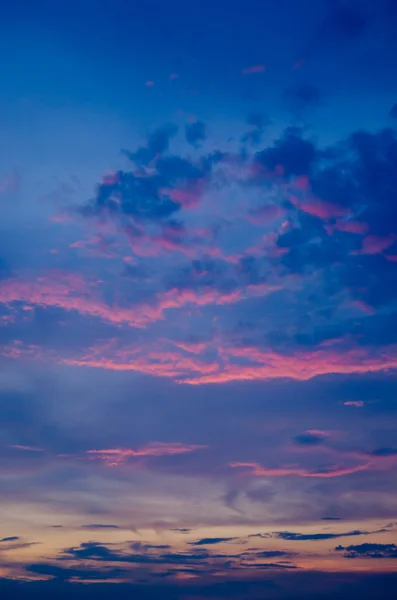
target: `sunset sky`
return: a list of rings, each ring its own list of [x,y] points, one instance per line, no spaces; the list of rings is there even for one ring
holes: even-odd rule
[[[5,3],[0,22],[0,533],[0,596],[9,599],[161,598],[167,600],[390,598],[397,581],[397,2],[393,0],[24,0]]]

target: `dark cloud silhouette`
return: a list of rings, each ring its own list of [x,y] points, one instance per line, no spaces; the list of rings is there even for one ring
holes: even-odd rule
[[[302,138],[301,129],[291,127],[286,129],[281,138],[275,141],[274,145],[257,153],[254,158],[254,164],[262,165],[271,172],[280,172],[286,178],[303,175],[309,173],[316,156],[316,151],[315,146],[309,141]]]
[[[324,442],[326,436],[321,432],[313,432],[309,431],[302,434],[295,436],[293,440],[295,444],[305,446],[311,446],[318,445]]]
[[[32,563],[25,566],[27,572],[42,576],[45,576],[62,580],[78,579],[87,580],[112,580],[119,579],[126,574],[126,571],[122,569],[101,569],[89,568],[67,567],[46,563]]]
[[[3,543],[16,541],[20,539],[18,536],[11,536],[9,537],[5,537],[1,539],[0,538],[0,543]]]
[[[207,136],[206,131],[206,125],[201,121],[196,121],[192,123],[186,124],[185,129],[185,133],[186,141],[193,146],[197,146],[201,141],[205,140]]]
[[[167,579],[166,584],[163,578],[153,578],[149,586],[146,581],[141,583],[98,583],[91,585],[78,582],[68,583],[67,578],[94,580],[99,579],[123,579],[128,574],[119,569],[109,570],[106,574],[99,570],[79,569],[69,568],[69,578],[65,567],[63,571],[52,570],[51,565],[37,563],[32,565],[33,573],[55,578],[48,581],[18,581],[4,579],[0,580],[0,593],[2,597],[23,600],[38,598],[42,600],[51,600],[55,597],[64,600],[72,597],[77,600],[104,600],[116,595],[119,600],[155,600],[159,598],[166,600],[178,600],[182,597],[210,598],[216,600],[227,598],[241,598],[256,600],[266,594],[279,600],[316,600],[320,597],[325,600],[332,600],[336,597],[341,600],[371,600],[379,595],[380,589],[384,598],[393,598],[397,578],[395,573],[349,573],[348,577],[337,573],[314,572],[296,569],[276,569],[265,577],[258,577],[258,573],[251,579],[246,576],[242,579],[235,577],[231,579],[218,577],[213,581],[199,583],[195,581],[174,584]],[[87,570],[88,577],[84,577]]]
[[[214,559],[228,559],[230,556],[219,554],[212,554],[207,551],[193,552],[178,552],[150,553],[149,550],[168,549],[167,545],[148,545],[137,542],[130,545],[130,549],[134,552],[113,550],[104,544],[96,542],[83,542],[78,547],[66,549],[63,553],[63,559],[72,558],[75,560],[89,560],[109,563],[113,562],[148,565],[160,565],[167,564],[174,565],[199,563]]]
[[[201,187],[210,174],[213,167],[223,156],[216,153],[202,156],[195,163],[190,159],[168,153],[169,141],[176,134],[177,128],[169,123],[149,136],[147,146],[139,148],[136,152],[124,152],[134,165],[131,171],[121,171],[105,177],[98,187],[95,198],[80,209],[80,213],[87,217],[105,216],[109,217],[123,217],[122,225],[131,227],[129,232],[140,238],[144,235],[143,229],[128,222],[128,218],[143,223],[152,222],[163,223],[181,208],[197,203],[200,197]],[[200,131],[194,130],[190,134],[191,139],[200,139]]]
[[[228,537],[230,538],[203,538],[199,540],[191,542],[188,543],[191,545],[199,546],[206,545],[213,545],[225,542],[231,541],[236,539],[237,538],[232,538]]]
[[[255,553],[255,557],[258,558],[273,558],[291,556],[291,554],[285,551],[280,551],[274,550],[276,551],[256,551]]]
[[[343,551],[346,558],[360,558],[364,557],[376,559],[380,559],[385,558],[390,559],[394,558],[397,559],[397,546],[394,544],[368,543],[364,543],[359,545],[352,545],[345,547],[340,545],[335,548],[336,551]]]
[[[304,534],[292,532],[284,531],[286,532],[277,532],[273,533],[273,536],[280,539],[291,541],[309,541],[334,539],[342,537],[350,537],[354,536],[367,535],[370,533],[376,533],[374,532],[363,531],[357,530],[352,531],[339,533],[324,533]]]
[[[118,529],[119,527],[118,525],[110,524],[99,524],[93,523],[95,524],[87,524],[82,526],[82,529]]]

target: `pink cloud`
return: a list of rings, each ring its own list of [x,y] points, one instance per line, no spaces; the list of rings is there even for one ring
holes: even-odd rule
[[[291,194],[290,199],[291,203],[305,213],[315,216],[323,220],[327,220],[333,218],[349,215],[349,211],[345,208],[333,203],[326,202],[318,199],[313,198],[302,200]]]
[[[355,234],[364,235],[368,232],[369,227],[367,223],[358,221],[350,220],[338,220],[332,227],[337,230],[342,232],[346,232]]]
[[[161,190],[162,193],[167,195],[174,201],[180,204],[183,208],[187,209],[198,205],[203,195],[204,191],[204,186],[205,182],[204,179],[200,179],[183,188],[165,189]]]
[[[177,378],[184,376],[188,373],[198,373],[203,375],[215,373],[220,369],[216,362],[206,362],[194,356],[187,356],[177,352],[171,352],[167,350],[159,351],[148,349],[144,349],[144,354],[139,355],[138,350],[132,349],[115,349],[109,354],[101,355],[100,348],[91,348],[88,354],[76,359],[64,359],[59,362],[73,366],[97,368],[116,371],[131,371],[154,376]]]
[[[347,467],[337,466],[333,466],[326,470],[307,470],[302,468],[294,467],[266,468],[255,462],[232,462],[228,465],[233,468],[247,469],[249,474],[259,477],[279,477],[292,476],[326,478],[332,478],[347,475],[365,470],[369,467],[369,463],[360,464],[355,466]]]
[[[358,408],[362,408],[364,406],[364,402],[362,401],[346,401],[345,403],[344,401],[344,406],[350,406]]]
[[[220,340],[214,341],[212,345],[177,342],[173,344],[181,351],[170,351],[165,343],[159,344],[157,348],[145,347],[129,349],[114,347],[94,347],[81,357],[62,360],[66,364],[123,371],[134,371],[152,375],[174,378],[179,382],[195,385],[235,381],[264,380],[283,378],[299,380],[307,380],[320,375],[363,373],[397,369],[397,348],[380,349],[373,356],[364,348],[338,352],[334,349],[323,349],[310,352],[301,352],[290,356],[248,348],[234,348],[223,346]],[[202,354],[211,349],[216,350],[221,359],[208,361]],[[245,364],[236,364],[236,359],[243,359]]]
[[[145,86],[149,87],[153,87],[154,85],[154,81],[150,80],[149,80],[145,82]]]
[[[101,460],[107,466],[112,467],[119,466],[126,463],[131,458],[151,457],[170,456],[188,453],[198,450],[209,448],[208,446],[202,445],[175,443],[152,442],[147,445],[136,449],[124,448],[115,448],[99,450],[88,450],[86,454],[89,458]]]
[[[87,282],[83,278],[73,274],[60,272],[51,272],[33,280],[19,277],[2,282],[0,289],[0,303],[9,304],[16,302],[21,302],[42,307],[57,307],[67,311],[75,311],[85,316],[100,318],[116,325],[121,325],[125,324],[134,327],[144,327],[152,322],[164,319],[166,310],[190,306],[224,305],[242,301],[248,298],[263,296],[279,288],[268,284],[251,285],[228,292],[221,292],[215,289],[207,289],[201,292],[189,289],[182,289],[174,288],[154,296],[152,302],[144,302],[128,308],[115,305],[107,305],[101,298],[99,292],[96,288],[97,282]],[[168,243],[173,247],[176,242],[162,238],[161,243]]]
[[[177,73],[171,73],[169,76],[170,81],[171,81],[175,80],[179,78],[179,74]]]
[[[249,67],[242,69],[242,74],[247,75],[255,74],[265,72],[267,68],[268,67],[264,64],[256,64],[258,65],[253,65]]]
[[[29,452],[44,452],[44,449],[42,448],[30,446],[20,445],[10,445],[10,448],[17,450]]]
[[[319,375],[334,374],[348,374],[374,372],[392,369],[397,369],[397,347],[391,347],[384,349],[379,348],[375,354],[368,353],[365,348],[357,348],[346,351],[326,350],[317,350],[310,352],[300,352],[293,355],[284,355],[252,348],[226,348],[224,352],[228,359],[223,368],[216,373],[195,378],[184,379],[184,383],[196,385],[207,383],[220,383],[234,381],[261,380],[279,378],[286,378],[300,380],[307,380]],[[234,357],[251,361],[252,365],[238,364],[231,362]]]
[[[367,314],[375,314],[375,312],[376,312],[374,308],[363,301],[361,300],[354,300],[352,303],[353,306],[357,308],[361,311]]]
[[[348,349],[329,346],[310,351],[301,351],[291,355],[280,354],[272,351],[265,351],[251,347],[235,347],[223,344],[221,339],[214,339],[208,342],[188,343],[161,339],[154,343],[130,347],[122,346],[116,338],[103,344],[95,345],[73,356],[62,356],[52,351],[45,352],[36,346],[31,345],[25,346],[20,342],[15,342],[11,346],[3,347],[1,355],[15,359],[41,359],[71,366],[97,368],[116,371],[130,371],[153,376],[172,378],[177,382],[191,385],[218,384],[236,381],[252,381],[280,379],[308,380],[317,376],[336,374],[354,374],[397,370],[397,346],[379,347],[375,352],[368,348],[359,346]]]
[[[361,250],[357,253],[361,254],[376,254],[381,253],[388,248],[394,244],[397,239],[397,235],[391,234],[386,236],[369,235],[364,238],[363,241]]]
[[[53,272],[33,279],[15,278],[4,281],[0,287],[0,303],[9,304],[16,302],[23,302],[42,307],[57,307],[67,311],[76,311],[83,315],[100,318],[115,324],[127,324],[137,327],[144,326],[150,319],[150,314],[136,314],[134,310],[115,306],[109,306],[102,301],[94,289],[95,285],[93,282],[87,282],[76,274]]]

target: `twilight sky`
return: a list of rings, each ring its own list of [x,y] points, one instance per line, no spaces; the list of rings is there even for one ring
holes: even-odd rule
[[[397,580],[397,4],[396,0],[76,0],[21,0],[4,5],[0,25],[0,208],[0,591],[5,598],[109,598],[117,592],[123,598],[179,600],[357,598],[390,597]]]

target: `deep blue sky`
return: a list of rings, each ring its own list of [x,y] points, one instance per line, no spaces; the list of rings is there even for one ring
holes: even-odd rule
[[[397,206],[397,5],[394,0],[162,1],[95,0],[32,2],[4,6],[0,26],[0,207],[0,511],[0,589],[10,596],[46,598],[55,590],[61,599],[74,594],[89,598],[93,588],[74,584],[101,581],[97,593],[107,598],[109,582],[127,584],[118,592],[145,597],[194,598],[268,598],[369,598],[382,585],[386,596],[393,587],[397,562],[396,530]]]

